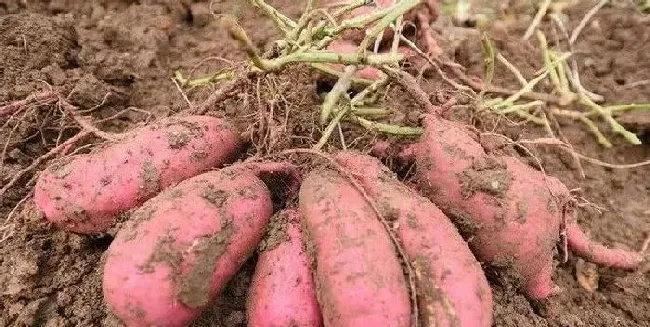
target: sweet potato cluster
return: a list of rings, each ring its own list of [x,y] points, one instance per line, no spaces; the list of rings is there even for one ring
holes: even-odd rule
[[[248,299],[248,326],[410,326],[417,320],[421,326],[489,327],[492,323],[492,293],[481,264],[507,260],[511,269],[522,277],[524,293],[537,300],[552,295],[552,251],[559,238],[562,219],[571,198],[562,183],[529,167],[514,158],[489,156],[461,125],[432,116],[425,119],[426,133],[412,151],[417,162],[417,189],[406,186],[378,159],[352,150],[333,154],[335,165],[313,169],[302,177],[298,167],[285,162],[233,162],[244,146],[235,129],[222,119],[204,116],[170,118],[135,130],[121,141],[53,165],[41,174],[33,198],[45,217],[57,227],[75,233],[100,234],[124,220],[107,251],[103,277],[104,298],[109,308],[126,326],[188,326],[209,306],[242,265],[258,251],[256,268]],[[572,218],[565,224],[570,247],[578,254],[596,263],[632,269],[644,259],[637,253],[608,249],[587,239]],[[271,184],[280,177],[286,186],[285,195],[298,197],[281,208],[274,206]]]

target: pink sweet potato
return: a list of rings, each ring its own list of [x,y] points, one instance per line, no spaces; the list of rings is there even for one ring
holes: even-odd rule
[[[527,296],[536,299],[546,298],[557,290],[551,279],[553,264],[553,250],[558,240],[563,214],[571,199],[568,190],[559,180],[545,175],[513,157],[499,157],[487,155],[482,148],[461,125],[430,115],[424,119],[425,133],[416,148],[418,184],[424,193],[450,216],[469,239],[470,245],[478,259],[500,266],[507,266],[520,277]],[[602,247],[597,248],[582,235],[574,221],[569,221],[567,232],[570,246],[580,255],[587,255],[588,259],[613,266],[634,267],[644,260],[640,254],[619,250],[613,250]]]
[[[186,180],[152,198],[132,213],[131,218],[117,234],[107,251],[103,280],[104,298],[112,312],[128,326],[187,326],[209,304],[252,253],[261,239],[273,209],[270,190],[259,178],[261,166],[235,165],[221,170],[205,173]]]
[[[35,188],[35,202],[48,220],[60,228],[79,233],[94,234],[103,232],[112,225],[118,214],[130,210],[155,195],[166,187],[214,167],[218,167],[232,160],[240,145],[239,137],[233,128],[221,119],[208,116],[191,116],[178,118],[169,118],[131,132],[123,139],[89,154],[79,155],[51,166],[41,174]]]
[[[298,210],[289,209],[280,213],[272,222],[273,226],[270,230],[269,241],[259,257],[252,283],[250,288],[247,308],[248,326],[253,327],[281,327],[285,326],[300,327],[319,327],[323,325],[321,312],[316,297],[316,288],[313,279],[309,257],[305,251],[300,228],[300,216]]]
[[[362,185],[370,197],[374,200],[384,216],[396,222],[398,226],[396,232],[414,268],[421,325],[425,327],[490,327],[492,323],[493,300],[491,290],[482,269],[466,243],[450,220],[432,203],[407,187],[397,179],[391,171],[375,158],[352,151],[345,151],[336,155],[336,160],[350,172]]]
[[[316,264],[315,278],[325,326],[338,327],[386,326],[384,327],[410,326],[411,314],[408,292],[403,272],[388,234],[370,205],[363,198],[350,182],[335,172],[328,170],[317,170],[310,173],[305,179],[300,190],[299,204],[303,222],[303,230],[307,236],[306,242],[313,247],[313,256]]]

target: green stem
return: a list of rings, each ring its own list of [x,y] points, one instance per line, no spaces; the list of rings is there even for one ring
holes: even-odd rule
[[[423,134],[423,129],[421,128],[404,126],[400,126],[389,124],[375,122],[359,117],[352,118],[358,123],[365,128],[369,130],[374,131],[391,134],[405,136],[418,136]]]
[[[537,100],[539,101],[535,101],[523,104],[518,104],[512,105],[504,109],[497,111],[502,114],[507,114],[512,113],[516,111],[521,111],[519,110],[527,111],[531,108],[536,106],[540,106],[546,104],[542,101]]]
[[[353,2],[335,11],[332,15],[333,17],[338,18],[356,9],[365,5],[367,1],[365,0],[354,0]]]
[[[365,51],[368,47],[371,41],[375,38],[389,26],[393,22],[397,20],[397,18],[403,15],[418,5],[423,1],[421,0],[403,0],[396,3],[392,6],[387,9],[388,13],[381,18],[371,29],[367,31],[367,35],[361,43],[359,47],[360,51]]]
[[[224,28],[228,31],[230,36],[235,40],[236,40],[246,53],[249,58],[253,63],[256,67],[262,69],[263,65],[263,62],[258,53],[257,49],[247,35],[245,31],[237,22],[233,16],[223,15],[220,21]]]
[[[380,88],[388,83],[388,77],[384,75],[384,76],[367,87],[352,98],[351,103],[354,107],[355,106],[362,104],[366,98],[370,93],[375,92]]]
[[[573,111],[557,109],[553,109],[552,111],[553,115],[566,117],[578,120],[584,123],[592,134],[596,137],[599,144],[607,148],[611,148],[613,145],[607,138],[599,129],[596,124],[582,113]]]
[[[481,91],[479,97],[483,98],[485,91],[492,83],[494,75],[495,67],[495,53],[494,48],[491,41],[488,37],[486,33],[483,33],[481,41],[482,41],[483,47],[487,55],[485,59],[486,65],[485,81],[484,82],[485,87]]]
[[[518,68],[511,63],[500,53],[497,56],[498,60],[510,70],[515,76],[523,88],[527,84],[528,82],[523,75],[518,69]]]
[[[330,75],[335,76],[340,78],[342,74],[341,72],[323,64],[319,64],[313,63],[309,65],[311,66],[311,67],[318,70]],[[370,85],[374,83],[374,81],[367,79],[366,79],[354,77],[351,80],[352,84],[359,85]]]
[[[603,109],[609,111],[613,113],[617,112],[626,111],[646,110],[650,111],[650,103],[645,103],[647,104],[634,104],[616,105],[604,106]]]
[[[283,32],[285,35],[289,35],[293,29],[295,29],[297,25],[293,20],[286,16],[281,13],[273,7],[267,4],[262,0],[250,0],[253,6],[260,8],[263,12],[273,20]]]
[[[497,107],[508,106],[512,105],[516,101],[523,95],[533,90],[534,87],[542,80],[548,76],[551,72],[555,72],[555,67],[571,56],[569,52],[559,57],[557,61],[550,63],[546,68],[542,74],[528,82],[524,87],[514,94],[505,100],[500,104],[496,105]]]
[[[189,86],[187,87],[193,88],[198,86],[202,86],[225,80],[231,80],[234,76],[232,72],[219,72],[208,76],[185,80],[184,86]]]
[[[346,67],[343,74],[336,83],[332,89],[327,95],[325,99],[321,108],[320,123],[322,126],[327,122],[338,103],[341,96],[348,91],[351,85],[351,79],[354,74],[357,70],[356,66],[351,65]]]
[[[622,136],[630,143],[634,145],[638,145],[642,144],[641,142],[635,134],[628,131],[619,123],[614,119],[610,111],[606,110],[601,106],[592,101],[589,97],[582,93],[579,94],[581,103],[591,108],[599,114],[611,127],[613,132],[618,134]]]
[[[562,64],[557,66],[557,72],[559,79],[559,91],[562,93],[571,93],[569,86],[567,74],[566,70],[564,68],[565,64]],[[553,60],[557,60],[558,59],[557,54],[553,53],[550,54]]]
[[[291,32],[287,35],[287,39],[291,41],[297,41],[302,31],[306,28],[308,24],[311,20],[316,14],[316,12],[312,10],[313,6],[313,0],[307,0],[307,3],[303,12],[303,13],[299,19],[295,28],[291,30]]]
[[[390,12],[390,8],[386,8],[384,9],[370,12],[369,14],[358,16],[348,19],[343,20],[339,26],[335,28],[331,29],[325,29],[324,32],[328,35],[338,35],[343,31],[347,29],[354,28],[362,28],[367,25],[382,18]]]
[[[540,30],[536,30],[536,35],[540,43],[543,60],[545,64],[546,70],[550,73],[550,78],[554,86],[559,90],[561,89],[559,79],[555,66],[553,66],[551,70],[551,64],[552,60],[549,51],[548,47],[548,43],[545,35]]]
[[[355,116],[380,118],[383,117],[388,116],[393,113],[388,109],[380,108],[367,107],[365,108],[355,108],[351,111]]]
[[[529,122],[529,121],[542,126],[546,124],[546,122],[541,118],[535,116],[525,111],[515,111],[514,114],[526,120],[525,121],[525,122]]]
[[[288,55],[272,60],[262,59],[260,68],[265,71],[278,71],[288,64],[300,62],[319,63],[338,63],[348,65],[365,65],[380,66],[386,64],[394,64],[404,59],[403,54],[345,54],[330,52],[302,52]]]
[[[329,124],[324,131],[319,141],[313,148],[314,149],[319,150],[326,144],[334,130],[338,125],[344,116],[348,114],[350,109],[351,108],[347,107],[342,110],[339,110],[336,116],[331,120]]]

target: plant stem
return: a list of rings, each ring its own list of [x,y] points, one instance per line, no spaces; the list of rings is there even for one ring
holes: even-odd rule
[[[647,104],[631,104],[617,105],[603,106],[603,109],[613,113],[624,111],[628,111],[645,110],[650,111],[650,103],[645,103]]]
[[[392,23],[399,17],[403,15],[413,8],[420,4],[422,0],[403,0],[396,3],[393,6],[386,8],[389,12],[381,18],[371,29],[367,31],[366,36],[359,46],[359,49],[365,51],[372,40],[383,31]]]
[[[490,86],[493,80],[495,68],[495,52],[492,43],[488,37],[486,33],[483,33],[481,41],[482,41],[483,47],[487,55],[485,59],[486,65],[486,74],[484,84],[486,88]],[[485,92],[485,88],[480,91],[479,98],[483,98]]]
[[[256,67],[262,69],[263,65],[262,60],[259,55],[257,49],[247,35],[245,31],[237,22],[232,16],[225,15],[221,17],[221,23],[225,29],[229,32],[229,35],[235,40],[236,40],[246,53],[249,58],[253,63]]]
[[[534,18],[533,21],[526,31],[523,37],[524,40],[528,40],[535,30],[540,23],[542,19],[546,14],[551,4],[552,0],[545,0],[545,1],[540,8]]]
[[[541,31],[537,30],[536,35],[540,43],[541,50],[542,54],[542,58],[546,69],[550,75],[550,78],[554,86],[559,90],[561,89],[559,79],[557,72],[554,66],[551,70],[551,64],[552,60],[549,53],[548,44],[546,37]]]
[[[355,116],[366,117],[384,117],[389,115],[393,112],[387,109],[381,108],[366,107],[368,108],[355,108],[351,111]]]
[[[552,109],[552,113],[557,116],[561,116],[570,118],[578,120],[582,122],[586,125],[590,132],[596,136],[598,143],[607,148],[611,148],[613,145],[607,138],[599,129],[596,124],[582,113],[573,111],[556,109]]]
[[[542,80],[548,76],[551,72],[555,72],[555,67],[571,56],[572,54],[568,53],[564,54],[558,58],[558,61],[553,62],[548,65],[542,74],[528,82],[524,87],[501,103],[496,105],[498,107],[511,105],[516,101],[524,94],[529,92]]]
[[[388,83],[388,78],[384,75],[384,76],[367,87],[352,98],[351,103],[354,106],[360,105],[371,92],[375,92],[380,88]],[[383,71],[381,74],[383,75]]]
[[[519,110],[528,111],[528,109],[536,106],[540,106],[545,104],[544,102],[540,101],[532,101],[532,102],[521,104],[512,105],[504,109],[497,111],[502,114],[507,114],[512,113]]]
[[[317,63],[338,63],[348,65],[365,65],[380,66],[386,64],[395,64],[404,59],[403,54],[345,54],[330,52],[301,52],[288,55],[272,60],[262,59],[259,68],[265,71],[278,71],[288,64],[300,62]]]
[[[319,141],[312,149],[319,150],[326,144],[334,130],[340,123],[343,117],[349,113],[351,107],[347,107],[342,110],[339,110],[337,114],[330,122],[324,131]]]
[[[321,108],[320,123],[322,125],[326,124],[330,116],[334,109],[338,104],[339,100],[342,95],[348,91],[351,85],[351,79],[358,67],[352,65],[345,67],[343,75],[339,79],[332,89],[327,95],[325,99]]]
[[[630,143],[636,145],[642,144],[641,142],[635,134],[628,131],[619,123],[614,119],[610,111],[606,110],[601,106],[592,101],[589,97],[582,93],[579,94],[581,103],[591,108],[599,114],[611,127],[613,132],[618,134],[622,136]]]
[[[403,126],[399,126],[390,124],[375,122],[356,116],[352,118],[358,123],[365,128],[369,130],[374,131],[391,134],[405,136],[418,136],[423,134],[423,129],[414,127]]]
[[[191,79],[185,79],[178,71],[174,77],[182,86],[186,86],[192,88],[200,86],[208,85],[219,81],[226,80],[231,80],[235,75],[231,72],[228,71],[224,72],[218,72],[208,76]]]
[[[318,70],[330,75],[339,77],[343,74],[341,72],[334,69],[326,65],[322,64],[313,63],[309,65],[311,66],[311,67]],[[355,77],[354,76],[351,80],[352,84],[361,85],[370,85],[374,83],[372,80]]]
[[[273,7],[267,4],[262,0],[250,0],[253,6],[260,8],[263,12],[273,20],[283,32],[287,36],[292,30],[296,28],[297,24],[293,20],[286,16],[281,13]]]
[[[527,84],[528,82],[523,75],[518,69],[518,68],[511,63],[500,53],[497,54],[497,59],[509,69],[515,76],[523,88]]]

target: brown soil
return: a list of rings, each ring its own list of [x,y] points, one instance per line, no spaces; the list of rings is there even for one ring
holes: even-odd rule
[[[188,104],[170,79],[175,70],[198,77],[231,66],[215,57],[241,62],[245,56],[212,19],[206,1],[73,1],[55,0],[36,2],[0,0],[0,103],[22,99],[34,92],[53,88],[83,110],[90,109],[95,120],[109,117],[127,108],[138,108],[98,126],[104,130],[120,131],[148,119],[167,116],[188,109]],[[120,326],[103,305],[101,286],[101,259],[113,237],[87,237],[59,231],[48,226],[29,202],[15,218],[14,236],[0,244],[0,326]],[[576,275],[577,260],[571,255],[567,263],[558,263],[554,279],[565,291],[544,303],[531,303],[490,270],[489,276],[495,295],[495,326],[650,326],[650,264],[630,273],[599,267],[598,287],[593,293],[579,285]],[[294,67],[283,73],[254,78],[241,86],[234,95],[211,110],[210,114],[227,116],[253,136],[249,155],[268,155],[287,148],[308,147],[320,138],[320,128],[316,124],[324,83],[316,83],[316,74],[302,67]],[[605,97],[607,104],[650,102],[650,83],[633,83],[650,79],[650,18],[627,8],[605,8],[587,25],[575,47],[584,87]],[[571,188],[581,188],[583,197],[607,209],[601,214],[590,208],[580,216],[580,223],[595,239],[616,247],[639,248],[650,228],[650,168],[611,169],[583,163],[586,179],[581,179],[571,155],[547,145],[534,148],[547,172],[565,182]],[[0,168],[0,187],[10,176],[50,149],[60,136],[57,107],[43,106],[23,119],[10,138],[7,129],[0,129],[0,144],[12,138]],[[255,264],[252,258],[195,326],[245,326],[245,297]],[[584,127],[572,121],[559,121],[563,131],[578,152],[611,163],[632,163],[650,159],[650,146],[629,146],[612,137],[619,144],[609,151],[598,145]],[[529,21],[503,23],[489,30],[497,48],[529,78],[540,66],[536,42],[519,40]],[[456,28],[445,30],[444,36],[455,41],[443,43],[445,49],[473,75],[482,76],[483,58],[478,33]],[[276,35],[273,23],[261,16],[244,1],[216,1],[222,12],[237,12],[245,29],[257,45],[265,49]],[[386,96],[387,106],[397,109],[390,121],[416,125],[420,113],[396,88]],[[347,123],[343,129],[346,145],[365,150],[376,136]],[[29,175],[0,202],[0,217],[5,217],[28,192]],[[644,143],[650,142],[647,114],[627,113],[621,120],[638,130]],[[542,130],[532,126],[515,127],[500,124],[499,130],[514,139],[542,136]],[[568,11],[570,18],[569,28],[574,28],[595,1],[586,1]],[[502,67],[497,66],[495,85],[516,89],[517,81]],[[280,0],[271,3],[295,16],[301,9],[294,1]],[[425,81],[428,91],[446,90],[434,73]],[[191,100],[201,100],[216,86],[187,92]],[[492,128],[491,120],[474,121],[480,129]],[[512,6],[516,12],[532,14],[530,6]],[[342,140],[335,134],[328,146],[340,148]],[[544,21],[545,32],[553,39],[552,23]],[[61,137],[70,137],[78,129],[68,126]],[[470,117],[469,112],[459,110],[457,117]]]

